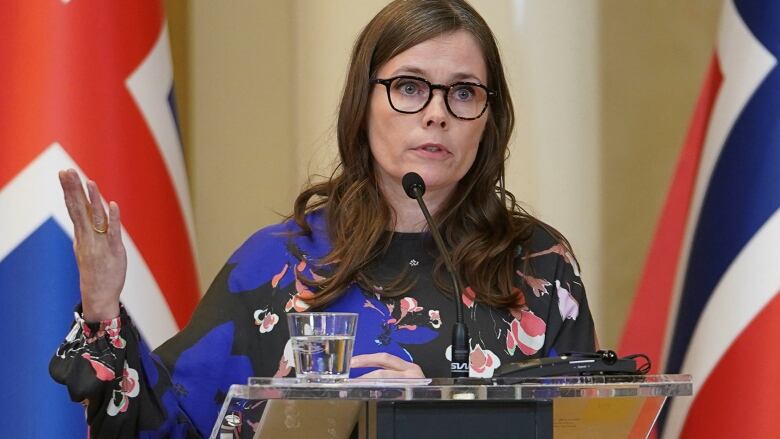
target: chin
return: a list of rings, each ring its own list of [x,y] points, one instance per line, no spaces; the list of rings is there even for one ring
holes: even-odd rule
[[[444,176],[437,172],[428,172],[424,171],[416,171],[422,178],[425,183],[427,190],[440,190],[446,188],[454,188],[458,181],[453,179],[450,175]]]

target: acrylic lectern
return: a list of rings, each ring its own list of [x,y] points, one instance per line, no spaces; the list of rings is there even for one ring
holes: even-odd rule
[[[296,378],[250,378],[246,385],[232,385],[226,397],[210,437],[219,439],[236,438],[305,438],[316,437],[368,439],[423,438],[588,438],[643,438],[647,436],[667,398],[691,396],[692,391],[691,375],[659,375],[613,376],[605,375],[543,378],[385,379],[381,380],[351,379],[335,383],[318,383]]]

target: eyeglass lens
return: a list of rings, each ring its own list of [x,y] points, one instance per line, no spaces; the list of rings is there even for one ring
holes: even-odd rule
[[[400,77],[393,80],[389,88],[390,103],[395,109],[405,112],[416,112],[421,110],[429,100],[431,89],[427,83],[417,79]],[[461,118],[476,118],[483,112],[487,101],[487,92],[484,88],[474,85],[462,83],[458,83],[451,86],[446,96],[447,102],[452,113]]]

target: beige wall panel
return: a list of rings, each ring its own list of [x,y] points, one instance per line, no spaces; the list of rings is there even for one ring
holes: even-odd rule
[[[330,176],[337,159],[336,127],[338,107],[353,43],[362,29],[387,2],[382,0],[366,0],[357,2],[352,0],[296,0],[294,10],[295,69],[294,117],[297,173],[300,185],[306,182],[308,177],[317,175]]]
[[[295,172],[292,138],[292,118],[293,84],[292,5],[286,2],[261,2],[250,0],[222,2],[192,1],[191,60],[192,144],[190,161],[193,186],[193,200],[202,286],[206,287],[233,250],[260,226],[279,221],[280,217],[276,212],[287,213],[291,210]]]

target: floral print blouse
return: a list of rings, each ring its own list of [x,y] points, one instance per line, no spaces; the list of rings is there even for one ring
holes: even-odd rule
[[[71,399],[86,405],[91,437],[208,437],[230,384],[245,383],[250,376],[294,376],[295,372],[285,314],[309,309],[303,300],[313,294],[300,279],[317,279],[312,266],[330,250],[323,214],[315,212],[307,218],[314,232],[309,236],[289,234],[299,228],[290,221],[260,230],[247,240],[230,258],[201,301],[189,324],[178,334],[150,353],[125,310],[115,319],[94,323],[84,322],[77,311],[73,328],[51,361],[50,371],[55,380],[67,386]],[[576,259],[542,227],[537,227],[531,239],[517,252],[516,275],[517,306],[498,310],[475,301],[476,293],[468,287],[462,295],[464,315],[470,334],[470,377],[490,377],[501,364],[574,351],[594,351],[595,343],[594,329]],[[451,327],[456,312],[451,297],[435,288],[432,273],[436,252],[427,234],[395,233],[385,254],[372,265],[372,278],[378,280],[377,291],[401,274],[411,281],[411,289],[402,296],[388,299],[353,286],[324,310],[359,313],[354,355],[385,352],[419,365],[426,377],[448,377],[450,373]],[[251,437],[258,419],[243,419],[242,436]],[[362,376],[373,368],[352,368],[351,377]]]

